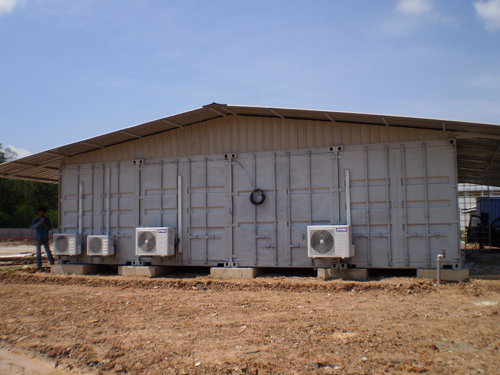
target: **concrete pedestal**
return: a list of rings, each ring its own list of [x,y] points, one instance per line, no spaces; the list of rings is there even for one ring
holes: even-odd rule
[[[442,269],[440,278],[444,281],[463,281],[469,279],[469,270],[467,269],[460,270]],[[417,269],[417,278],[426,278],[436,280],[437,278],[437,269]]]
[[[62,275],[67,274],[82,275],[95,274],[99,272],[100,267],[96,265],[80,264],[55,264],[51,266],[51,273]]]
[[[124,277],[146,277],[150,278],[160,276],[158,275],[164,274],[170,271],[173,267],[153,266],[118,266],[118,274]]]
[[[258,275],[259,271],[257,268],[232,268],[212,267],[210,270],[210,277],[214,278],[225,279],[230,278],[249,279],[254,278]]]
[[[332,279],[340,279],[349,280],[364,281],[368,279],[368,269],[340,269],[322,268],[318,268],[317,273],[318,278],[327,280]]]

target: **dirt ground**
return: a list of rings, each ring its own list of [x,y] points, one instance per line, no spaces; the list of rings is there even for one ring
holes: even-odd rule
[[[307,373],[330,374],[409,374],[413,373],[442,374],[500,374],[500,280],[479,280],[435,286],[432,281],[412,278],[395,278],[369,282],[323,281],[307,277],[264,277],[251,280],[213,280],[206,276],[150,279],[126,279],[115,276],[58,276],[45,273],[0,272],[0,347],[27,351],[54,361],[57,370],[94,374],[300,374]]]

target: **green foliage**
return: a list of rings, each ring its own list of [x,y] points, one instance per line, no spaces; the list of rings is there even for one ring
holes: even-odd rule
[[[0,179],[0,227],[5,228],[29,228],[33,219],[37,216],[37,207],[44,206],[47,210],[46,215],[51,221],[53,227],[58,227],[58,186],[54,184],[48,184],[44,183],[18,180]],[[18,156],[8,148],[4,151],[0,143],[0,163],[14,159]]]

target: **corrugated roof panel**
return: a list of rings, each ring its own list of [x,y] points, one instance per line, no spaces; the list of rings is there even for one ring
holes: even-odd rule
[[[314,137],[321,145],[321,138],[340,140],[347,145],[353,142],[369,142],[373,139],[377,139],[381,142],[391,142],[387,126],[425,130],[426,129],[444,130],[474,135],[474,139],[458,139],[457,146],[458,172],[460,181],[482,184],[487,180],[489,184],[500,186],[500,178],[495,177],[500,166],[498,151],[500,144],[500,125],[397,116],[286,108],[236,106],[213,103],[204,107],[166,117],[58,147],[19,159],[14,163],[5,163],[0,166],[0,177],[57,182],[57,169],[40,168],[48,163],[57,166],[64,156],[80,155],[114,145],[124,144],[132,140],[158,133],[198,123],[202,126],[207,126],[206,121],[224,116],[229,121],[233,115],[272,118],[261,126],[272,126],[272,138],[261,139],[262,132],[258,131],[247,140],[236,139],[240,142],[252,142],[260,145],[266,150],[275,148],[282,140],[287,142],[296,140],[296,147],[309,147]],[[281,119],[308,120],[360,124],[351,132],[344,132],[339,129],[326,128],[315,134],[304,133],[300,124],[286,122]],[[170,152],[178,155],[187,154],[185,137],[178,137],[170,146]],[[212,151],[226,152],[231,150],[222,150],[225,142],[219,141],[230,135],[220,133],[217,139],[207,141],[207,147]],[[408,140],[422,138],[422,134],[404,130]],[[204,142],[198,142],[199,152],[204,153]],[[127,153],[127,146],[114,153]],[[364,125],[376,125],[378,130],[364,126]],[[164,150],[158,150],[156,154],[160,155]],[[448,133],[444,132],[442,137],[446,137]],[[189,137],[191,132],[184,134]]]

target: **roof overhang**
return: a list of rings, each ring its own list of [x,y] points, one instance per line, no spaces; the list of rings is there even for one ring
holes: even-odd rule
[[[59,166],[62,159],[115,145],[217,118],[232,116],[247,116],[346,123],[393,127],[397,127],[455,132],[457,140],[458,181],[494,186],[500,186],[500,125],[410,117],[314,110],[226,105],[213,103],[200,108],[137,125],[44,151],[0,165],[0,178],[19,179],[52,183],[58,183]]]

